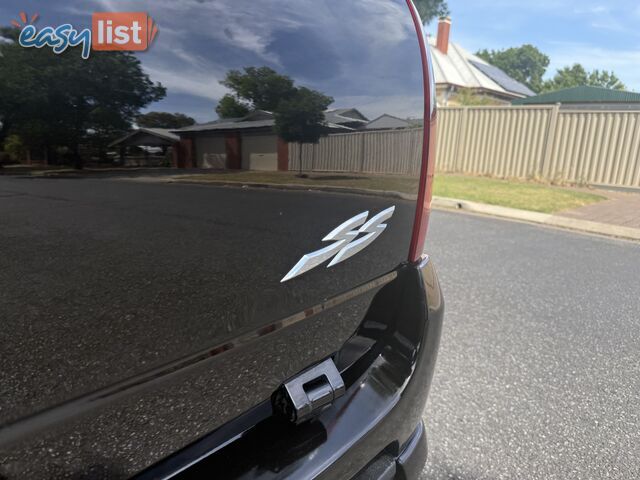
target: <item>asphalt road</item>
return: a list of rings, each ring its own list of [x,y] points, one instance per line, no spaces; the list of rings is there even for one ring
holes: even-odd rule
[[[432,217],[427,249],[438,269],[446,301],[446,316],[438,364],[424,418],[429,436],[430,457],[423,479],[640,479],[640,245],[626,242],[465,214],[437,212]]]

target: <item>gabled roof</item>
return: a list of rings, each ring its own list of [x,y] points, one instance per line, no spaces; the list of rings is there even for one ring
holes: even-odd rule
[[[117,145],[133,137],[142,133],[154,136],[159,138],[168,142],[175,142],[179,141],[179,136],[173,133],[172,134],[173,130],[169,129],[157,128],[151,128],[141,127],[133,131],[109,144],[109,148],[110,147]]]
[[[274,119],[256,120],[247,120],[241,119],[238,121],[226,121],[230,119],[225,119],[225,121],[219,122],[211,122],[202,124],[198,124],[174,130],[175,133],[208,131],[217,131],[260,128],[272,127],[276,124]]]
[[[214,121],[173,130],[171,131],[176,133],[189,132],[214,131],[249,129],[273,127],[275,124],[274,113],[263,110],[255,110],[241,118],[233,118],[221,119]],[[365,124],[369,121],[356,109],[338,109],[325,112],[326,126],[332,129],[349,130],[353,130],[349,125],[353,123]],[[362,118],[355,118],[358,116]]]
[[[369,121],[367,117],[363,115],[360,111],[354,108],[342,108],[338,109],[334,109],[325,111],[325,118],[327,122],[339,124],[352,123],[360,123],[363,125]]]
[[[509,77],[501,70],[489,64],[479,57],[470,53],[456,43],[449,42],[448,51],[446,55],[436,48],[436,39],[430,36],[428,41],[432,57],[436,84],[447,84],[465,88],[478,89],[498,93],[504,96],[518,98],[535,95],[528,87]]]
[[[258,109],[250,112],[240,120],[245,121],[251,121],[264,120],[273,119],[274,115],[271,111],[261,110]]]
[[[227,118],[223,118],[208,122],[172,130],[177,133],[184,132],[191,132],[215,130],[226,130],[270,127],[275,125],[274,114],[268,111],[259,109],[250,112],[243,117]]]
[[[516,105],[539,104],[550,104],[561,103],[565,104],[578,103],[640,103],[640,93],[608,89],[607,88],[588,86],[579,86],[546,93],[527,98],[513,100],[512,104]]]
[[[387,114],[383,114],[368,123],[364,128],[367,129],[387,129],[408,128],[412,126],[412,124],[406,120]]]
[[[172,129],[158,128],[144,128],[138,128],[140,130],[153,135],[169,140],[175,141],[179,140],[178,136],[172,133]]]

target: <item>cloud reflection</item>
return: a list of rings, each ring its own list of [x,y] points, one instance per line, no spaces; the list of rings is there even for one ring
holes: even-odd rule
[[[70,21],[79,26],[88,25],[91,11],[147,11],[159,25],[161,31],[151,49],[138,55],[153,80],[162,82],[168,89],[168,97],[148,109],[181,111],[201,121],[209,121],[216,117],[214,110],[218,99],[228,92],[219,83],[229,69],[238,69],[248,66],[268,66],[281,73],[290,76],[299,84],[309,86],[336,98],[333,107],[356,107],[372,118],[385,112],[400,116],[419,116],[422,109],[421,90],[422,86],[418,45],[405,0],[363,0],[359,2],[303,0],[159,0],[149,1],[131,0],[115,1],[111,0],[73,1],[53,6],[49,0],[31,2],[30,8],[41,13],[40,26]],[[25,7],[21,1],[9,0],[0,7],[2,18],[10,18]]]

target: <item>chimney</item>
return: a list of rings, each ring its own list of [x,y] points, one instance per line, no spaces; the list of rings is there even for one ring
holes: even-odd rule
[[[451,25],[451,19],[448,17],[444,17],[439,19],[437,35],[436,44],[436,48],[441,52],[446,55],[448,52],[450,31]]]

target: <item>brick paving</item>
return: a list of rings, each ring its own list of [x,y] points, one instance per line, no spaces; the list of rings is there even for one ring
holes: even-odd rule
[[[597,193],[605,196],[609,199],[597,203],[569,210],[556,213],[556,215],[578,219],[621,226],[640,229],[640,193],[632,193],[604,190],[588,190],[592,193]]]

